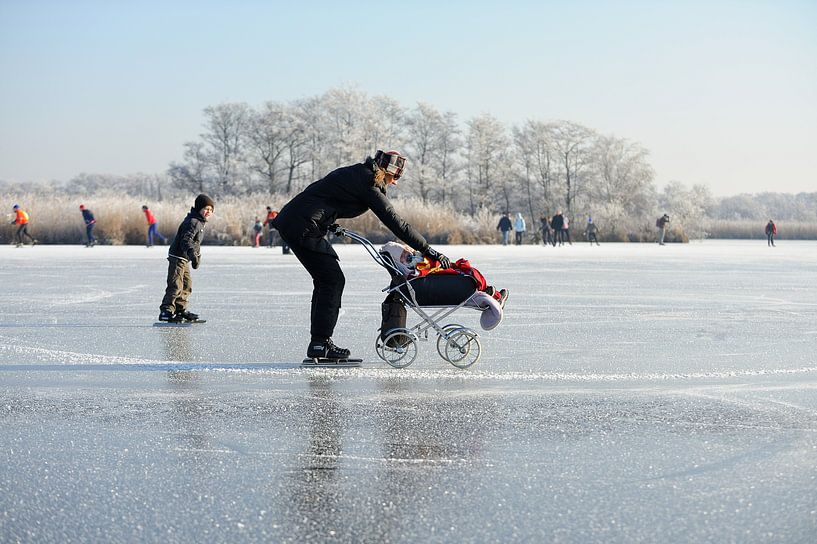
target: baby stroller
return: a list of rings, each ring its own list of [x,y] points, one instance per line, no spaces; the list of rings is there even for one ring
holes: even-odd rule
[[[427,341],[430,329],[437,333],[436,348],[442,358],[458,368],[468,368],[479,360],[481,353],[479,335],[472,329],[456,323],[440,324],[448,317],[468,303],[477,291],[475,282],[469,276],[455,275],[434,275],[407,279],[401,273],[392,256],[385,252],[379,252],[370,241],[355,232],[337,226],[332,230],[336,236],[343,236],[361,244],[375,261],[389,272],[392,282],[382,291],[388,295],[383,307],[384,315],[384,324],[376,340],[375,348],[379,357],[394,368],[406,368],[416,359],[418,351],[417,345],[420,340]],[[405,327],[405,309],[395,320],[393,315],[388,319],[387,312],[396,306],[410,308],[421,318],[421,322],[410,328]],[[393,325],[403,325],[394,328],[387,326],[387,320]]]

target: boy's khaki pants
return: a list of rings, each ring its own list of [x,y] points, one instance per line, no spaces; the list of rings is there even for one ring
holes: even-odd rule
[[[168,257],[169,262],[166,291],[160,307],[162,311],[167,311],[173,314],[183,312],[187,307],[189,297],[192,291],[192,280],[188,261],[172,257]]]

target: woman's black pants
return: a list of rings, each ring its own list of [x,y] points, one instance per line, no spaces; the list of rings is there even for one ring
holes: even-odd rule
[[[334,255],[318,252],[296,245],[289,245],[292,251],[313,279],[313,292],[311,302],[311,323],[310,334],[316,338],[331,338],[338,319],[342,295],[345,284],[345,278],[337,259]]]

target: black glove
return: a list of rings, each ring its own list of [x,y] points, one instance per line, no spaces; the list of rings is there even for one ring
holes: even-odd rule
[[[191,260],[191,265],[193,269],[198,269],[200,265],[201,258],[200,254],[195,254]]]
[[[342,236],[343,234],[343,227],[336,223],[333,223],[335,224],[331,224],[328,228],[328,231],[338,237]]]
[[[451,268],[451,263],[449,259],[444,255],[429,247],[423,255],[433,261],[435,260],[440,263],[440,267],[444,269]]]

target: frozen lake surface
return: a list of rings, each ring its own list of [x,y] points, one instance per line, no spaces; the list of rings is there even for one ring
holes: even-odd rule
[[[207,324],[184,328],[153,328],[166,277],[166,247],[0,247],[0,542],[179,541],[216,542],[815,542],[817,519],[817,242],[711,242],[684,245],[606,244],[599,247],[440,247],[450,257],[467,256],[495,286],[511,289],[504,322],[496,330],[481,333],[483,359],[468,370],[458,370],[438,357],[433,337],[420,344],[417,362],[399,371],[376,359],[374,344],[387,275],[357,246],[338,246],[347,281],[336,341],[367,361],[359,370],[299,369],[307,344],[311,280],[294,258],[269,249],[204,247],[201,270],[194,271],[190,309],[209,319]],[[453,320],[478,329],[478,312],[463,310]]]

